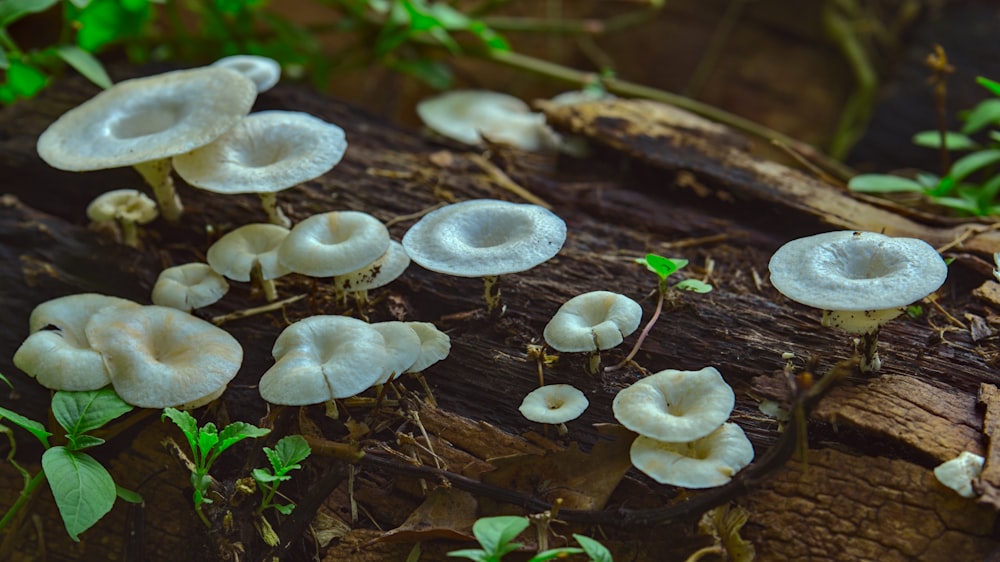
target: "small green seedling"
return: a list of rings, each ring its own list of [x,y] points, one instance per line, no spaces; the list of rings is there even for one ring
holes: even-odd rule
[[[660,316],[665,299],[670,290],[683,290],[698,293],[707,293],[713,290],[712,285],[696,279],[688,279],[680,281],[672,286],[668,285],[667,281],[670,275],[683,268],[689,263],[687,259],[673,259],[653,254],[648,254],[643,258],[635,259],[636,263],[643,265],[658,277],[658,284],[657,288],[658,296],[657,304],[653,315],[643,329],[629,354],[618,364],[605,368],[605,372],[613,371],[621,368],[630,362],[638,352],[642,344],[649,334],[653,326]]]
[[[292,478],[287,474],[293,470],[301,468],[300,462],[307,458],[311,453],[311,449],[305,438],[299,435],[289,435],[276,442],[274,450],[265,446],[263,450],[271,465],[271,469],[265,468],[253,469],[252,476],[262,491],[263,497],[257,512],[262,514],[264,510],[272,507],[284,515],[289,515],[294,508],[294,504],[278,504],[273,502],[279,484]]]
[[[88,434],[133,409],[110,388],[78,392],[59,391],[54,394],[51,405],[53,417],[66,432],[67,445],[52,446],[49,440],[52,434],[40,423],[4,408],[0,408],[0,419],[5,419],[27,431],[37,439],[45,449],[41,459],[42,471],[33,477],[12,459],[17,447],[10,429],[0,425],[8,436],[10,450],[7,459],[23,476],[25,484],[18,498],[0,521],[0,531],[12,522],[39,489],[39,485],[47,479],[68,534],[75,541],[79,541],[79,534],[88,529],[110,511],[117,497],[136,504],[142,500],[137,494],[117,486],[108,472],[99,462],[81,450],[103,444],[105,440]]]
[[[193,458],[193,466],[191,481],[194,489],[193,496],[195,511],[206,526],[211,526],[202,509],[202,505],[213,501],[206,496],[212,484],[212,479],[209,473],[213,464],[223,452],[241,440],[248,438],[258,438],[269,434],[270,430],[257,427],[245,422],[232,422],[219,432],[214,423],[210,422],[199,428],[194,417],[187,412],[171,408],[165,408],[162,417],[170,419],[181,429],[187,439]]]
[[[521,542],[511,542],[531,524],[526,517],[514,516],[481,517],[473,526],[473,533],[482,548],[458,550],[447,553],[449,557],[464,558],[478,562],[500,562],[504,556],[524,546]],[[530,558],[528,562],[542,562],[572,554],[586,554],[592,562],[612,562],[611,554],[605,547],[595,540],[582,535],[573,535],[581,547],[565,547],[545,550]]]

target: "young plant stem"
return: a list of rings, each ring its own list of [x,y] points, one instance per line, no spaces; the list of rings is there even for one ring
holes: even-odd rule
[[[658,299],[656,307],[652,316],[640,334],[632,349],[629,353],[622,361],[615,365],[605,368],[604,372],[611,372],[619,369],[628,364],[635,357],[661,313],[665,298],[666,290],[662,285],[658,289]]]
[[[37,474],[29,480],[13,505],[9,508],[0,521],[0,531],[10,526],[0,546],[0,560],[7,560],[16,543],[16,538],[19,534],[21,523],[28,512],[27,506],[37,495],[41,483],[45,482],[46,478],[44,471],[40,470]]]

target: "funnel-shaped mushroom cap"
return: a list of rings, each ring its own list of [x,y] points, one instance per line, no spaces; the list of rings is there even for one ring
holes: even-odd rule
[[[245,282],[250,280],[254,263],[260,263],[262,278],[266,280],[278,278],[290,272],[288,268],[282,265],[278,258],[279,249],[289,234],[289,230],[278,225],[263,223],[255,223],[242,226],[228,233],[214,243],[207,251],[206,258],[212,269],[232,280]]]
[[[923,298],[940,287],[947,277],[947,266],[936,250],[924,241],[910,238],[895,238],[876,233],[852,231],[837,231],[806,237],[789,242],[777,250],[769,262],[771,284],[780,292],[791,299],[811,307],[834,311],[870,311],[904,307]]]
[[[159,214],[154,200],[137,190],[131,189],[122,189],[109,191],[98,196],[89,204],[86,211],[88,218],[95,221],[103,221],[118,220],[140,224],[145,224],[155,219]]]
[[[115,391],[129,404],[146,408],[189,407],[219,394],[236,375],[242,362],[243,350],[239,342],[225,331],[205,321],[173,308],[152,305],[138,308],[107,308],[95,314],[87,324],[86,333],[94,348],[102,355]]]
[[[251,80],[234,71],[223,68],[203,67],[122,81],[66,113],[48,127],[38,139],[37,150],[42,159],[55,168],[71,171],[83,171],[128,166],[166,158],[198,148],[214,140],[248,114],[256,97],[256,88]]]
[[[634,466],[658,482],[693,489],[721,486],[729,482],[734,474],[749,464],[755,458],[752,445],[738,425],[731,423],[725,423],[707,436],[688,443],[671,443],[658,441],[641,435],[634,440],[630,450],[630,457]]]
[[[579,352],[609,349],[621,344],[623,339],[635,331],[641,322],[642,310],[640,305],[633,300],[623,295],[606,291],[594,291],[573,297],[564,303],[546,326],[543,333],[545,341],[555,350],[565,352]]]
[[[388,231],[384,224],[372,215],[355,211],[336,211],[311,216],[296,225],[279,249],[279,259],[284,266],[295,272],[315,277],[328,277],[355,272],[373,263],[388,250],[390,240]]]
[[[384,337],[387,356],[384,373],[375,384],[383,384],[394,379],[411,367],[419,356],[421,349],[421,341],[418,335],[408,323],[395,321],[370,324]]]
[[[556,384],[539,387],[526,395],[521,404],[519,410],[525,418],[532,421],[550,424],[559,424],[578,418],[589,407],[589,402],[583,392],[573,386],[565,384]]]
[[[533,204],[518,204],[497,200],[470,200],[449,205],[428,213],[410,228],[402,239],[402,245],[412,260],[428,270],[463,277],[484,277],[526,271],[556,256],[566,239],[566,223],[549,210]]]
[[[86,326],[92,316],[105,308],[114,307],[138,308],[138,304],[125,299],[90,293],[64,296],[41,303],[32,312],[29,322],[30,335],[15,352],[12,363],[29,375],[35,377],[42,386],[56,390],[78,391],[98,389],[110,384],[110,378],[99,353],[93,349],[85,331]]]
[[[420,351],[416,360],[405,372],[417,373],[446,358],[450,352],[450,337],[431,323],[425,322],[406,322],[413,329],[420,339]]]
[[[385,372],[387,356],[384,339],[380,333],[366,322],[350,317],[321,315],[306,318],[290,325],[278,336],[272,351],[277,362],[262,377],[259,384],[260,395],[268,402],[286,405],[304,405],[321,403],[333,399],[354,396],[375,384]]]
[[[190,185],[218,193],[272,193],[289,188],[322,175],[334,167],[344,155],[347,145],[343,129],[305,113],[275,110],[258,112],[250,114],[212,142],[196,150],[174,157],[173,163],[175,171]]]
[[[217,60],[210,66],[227,68],[236,71],[253,81],[259,94],[268,90],[279,82],[282,66],[275,60],[267,57],[256,55],[232,55]]]
[[[162,271],[158,277],[152,292],[152,302],[157,305],[166,306],[187,312],[193,309],[210,305],[216,303],[225,295],[230,287],[223,276],[213,270],[208,264],[200,263],[189,263],[168,268]]]
[[[466,144],[478,144],[481,140],[479,132],[484,123],[491,123],[508,118],[512,115],[530,114],[530,109],[526,103],[515,97],[497,92],[470,90],[459,90],[444,93],[419,102],[416,107],[417,114],[427,126],[442,135]]]
[[[390,283],[401,275],[411,263],[401,244],[395,241],[390,241],[389,246],[385,253],[374,262],[357,271],[347,274],[334,276],[332,282],[345,292],[363,291],[381,287]]]
[[[646,377],[619,392],[613,402],[614,417],[625,427],[641,435],[665,442],[689,442],[709,434],[726,421],[735,404],[735,396],[732,389],[723,379],[718,370],[713,367],[706,367],[698,371],[665,370]]]

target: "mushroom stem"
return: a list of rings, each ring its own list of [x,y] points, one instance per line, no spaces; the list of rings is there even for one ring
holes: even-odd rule
[[[262,267],[259,261],[255,261],[250,272],[250,277],[252,285],[258,287],[263,291],[265,298],[269,303],[274,302],[277,298],[276,288],[273,280],[263,278]]]
[[[498,316],[503,314],[503,308],[501,304],[501,293],[498,284],[498,276],[495,275],[483,276],[484,296],[487,307],[487,313],[491,315],[495,314]]]
[[[877,343],[879,330],[877,328],[875,331],[861,335],[858,341],[857,349],[859,356],[859,369],[862,373],[871,374],[875,374],[880,370],[881,362],[878,354]]]
[[[183,207],[174,187],[174,183],[171,174],[172,166],[170,158],[166,158],[135,164],[134,167],[152,189],[161,213],[166,220],[176,222],[183,212]]]
[[[277,197],[275,193],[259,193],[258,195],[264,210],[267,214],[270,223],[289,228],[292,226],[291,220],[287,217],[277,203]]]
[[[118,222],[121,228],[122,234],[122,240],[124,244],[133,248],[139,248],[138,230],[135,222],[128,220],[119,220]]]
[[[601,359],[599,350],[593,350],[589,355],[587,372],[592,375],[596,375],[600,372],[601,366]]]

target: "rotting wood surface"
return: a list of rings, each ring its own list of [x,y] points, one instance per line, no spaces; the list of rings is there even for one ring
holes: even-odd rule
[[[752,158],[737,135],[659,106],[622,100],[549,111],[553,123],[591,138],[596,149],[588,159],[549,158],[498,148],[488,154],[489,165],[459,146],[436,144],[297,86],[282,86],[261,96],[256,109],[291,109],[310,113],[344,126],[351,146],[343,162],[327,175],[278,196],[293,221],[326,210],[359,209],[388,222],[396,240],[415,219],[406,217],[446,201],[480,198],[522,199],[503,188],[497,171],[550,204],[569,226],[569,239],[557,258],[528,272],[500,278],[507,312],[498,322],[467,313],[481,307],[481,282],[433,274],[414,265],[385,291],[369,315],[373,321],[399,318],[434,322],[452,336],[452,355],[426,373],[441,409],[417,410],[441,463],[455,472],[477,479],[489,470],[492,456],[558,450],[574,442],[588,452],[602,439],[591,424],[612,422],[610,399],[640,373],[626,368],[598,380],[583,373],[585,358],[566,354],[544,374],[547,383],[570,382],[584,390],[592,405],[563,438],[519,417],[519,399],[537,385],[536,365],[525,352],[563,300],[587,290],[612,289],[638,300],[649,318],[655,279],[631,259],[650,252],[692,260],[684,274],[708,277],[716,289],[708,295],[678,294],[635,360],[646,369],[718,367],[738,395],[732,419],[746,430],[760,458],[779,438],[777,423],[758,413],[757,399],[781,396],[782,353],[793,352],[798,369],[813,355],[821,373],[850,352],[846,335],[820,328],[817,313],[782,298],[767,283],[767,258],[790,238],[834,228],[863,228],[924,237],[938,246],[961,240],[939,307],[926,304],[920,320],[898,319],[882,331],[883,378],[850,380],[825,399],[810,426],[810,464],[792,463],[736,502],[750,510],[743,536],[755,544],[759,560],[910,560],[982,559],[999,545],[991,533],[995,514],[936,485],[929,469],[953,452],[986,449],[982,411],[976,404],[981,382],[997,384],[995,337],[975,338],[960,320],[970,313],[996,327],[996,312],[970,294],[984,280],[983,257],[1000,248],[989,231],[962,238],[967,226],[924,224],[852,197],[797,172]],[[253,197],[224,197],[180,187],[188,213],[177,226],[158,221],[147,227],[143,253],[115,245],[86,226],[82,208],[104,190],[138,185],[131,170],[70,174],[49,169],[34,154],[34,138],[57,116],[95,91],[72,79],[35,100],[0,111],[0,165],[4,196],[0,203],[1,298],[8,318],[0,337],[0,372],[12,375],[17,393],[0,402],[35,419],[44,419],[48,394],[13,368],[9,359],[26,334],[29,311],[43,300],[75,292],[95,291],[144,301],[161,267],[203,259],[209,241],[237,225],[265,220]],[[77,545],[68,541],[48,496],[39,497],[40,529],[27,532],[17,559],[35,559],[42,543],[52,560],[122,559],[127,546],[142,547],[145,560],[200,559],[226,545],[252,561],[267,554],[252,528],[238,529],[223,540],[203,534],[191,508],[186,474],[159,442],[180,434],[151,414],[95,452],[120,482],[146,496],[144,510],[120,504]],[[326,560],[400,560],[419,539],[450,539],[467,532],[472,518],[494,509],[483,497],[469,513],[467,500],[451,497],[424,502],[426,513],[450,512],[454,518],[432,531],[410,520],[430,483],[366,467],[353,478],[360,520],[352,526],[348,488],[326,469],[337,462],[317,453],[286,491],[293,498],[324,477],[338,485],[322,505],[315,525],[326,542],[298,541],[287,554],[297,560],[317,549]],[[311,295],[279,311],[225,324],[246,348],[244,367],[217,408],[198,412],[200,421],[261,420],[267,411],[253,385],[271,362],[269,349],[283,325],[313,313],[339,313],[323,285],[292,276],[277,283],[280,296]],[[666,527],[570,529],[604,538],[619,560],[682,560],[712,540],[695,534],[695,519]],[[372,419],[373,431],[324,419],[321,406],[301,413],[267,418],[334,441],[346,439],[349,431],[411,455],[426,444],[413,417]],[[612,492],[607,506],[653,507],[684,498],[676,490],[654,484],[633,471]],[[247,445],[218,469],[220,479],[229,481],[265,461]],[[225,300],[201,314],[211,317],[262,303],[236,283]],[[438,541],[422,547],[428,561],[465,543]],[[2,505],[21,484],[4,464]],[[128,540],[126,528],[143,520],[141,540]],[[636,336],[606,357],[609,364],[621,358]],[[392,540],[371,543],[381,532],[402,526]],[[23,437],[22,458],[38,454]],[[347,406],[347,412],[363,420],[364,408]],[[508,483],[525,483],[514,473]]]

